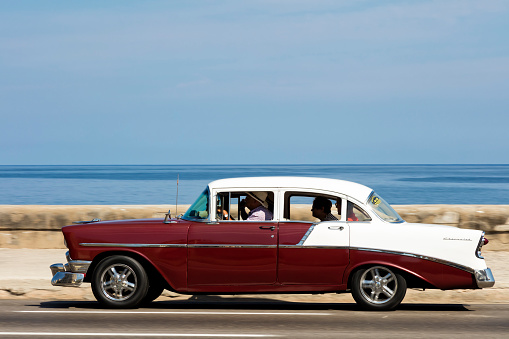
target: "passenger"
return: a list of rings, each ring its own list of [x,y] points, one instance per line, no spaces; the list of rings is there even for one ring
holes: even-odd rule
[[[336,209],[337,207],[337,212],[340,217],[342,212],[341,209],[341,198],[337,198],[335,205]]]
[[[232,216],[230,215],[229,214],[227,210],[225,210],[221,211],[221,207],[218,207],[217,212],[217,216],[218,220],[234,220]],[[221,216],[222,214],[222,218]]]
[[[330,200],[324,197],[316,197],[313,202],[312,209],[311,209],[313,217],[320,219],[320,221],[331,221],[338,220],[331,212],[332,204]]]
[[[246,192],[246,199],[242,200],[239,205],[241,215],[243,220],[255,220],[259,221],[272,220],[273,216],[272,212],[268,208],[268,204],[267,200],[268,192]],[[245,206],[249,208],[250,212],[248,214],[245,210]]]
[[[347,205],[347,221],[359,221],[359,220],[355,214],[353,210],[354,206],[354,204],[353,203],[349,201]]]

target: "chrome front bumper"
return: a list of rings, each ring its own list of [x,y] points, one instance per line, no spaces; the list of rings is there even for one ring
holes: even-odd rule
[[[92,261],[75,260],[71,260],[68,251],[66,255],[68,261],[69,262],[65,264],[59,263],[51,265],[50,268],[52,272],[53,277],[51,281],[53,286],[76,287],[80,286],[84,279],[87,271]]]
[[[487,269],[481,270],[476,270],[474,274],[478,288],[486,288],[491,287],[495,284],[495,280],[493,275],[490,269],[488,267]]]

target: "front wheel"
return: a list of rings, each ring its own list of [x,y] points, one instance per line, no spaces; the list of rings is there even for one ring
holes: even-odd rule
[[[382,311],[394,309],[401,303],[406,293],[407,284],[405,279],[399,274],[384,266],[372,266],[366,268],[360,269],[355,272],[352,278],[351,286],[352,296],[360,307],[367,310],[377,310]]]
[[[134,308],[142,302],[146,295],[149,287],[147,274],[140,263],[131,257],[116,255],[104,259],[100,262],[94,272],[92,279],[92,290],[95,297],[99,302],[107,307],[116,308]]]

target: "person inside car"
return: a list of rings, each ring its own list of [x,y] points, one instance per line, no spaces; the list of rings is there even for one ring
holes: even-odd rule
[[[272,220],[273,216],[272,212],[268,208],[268,204],[267,200],[268,192],[246,192],[246,198],[240,202],[239,206],[241,215],[243,220],[255,220],[259,221]],[[247,207],[250,211],[248,214],[244,208]]]
[[[329,221],[338,220],[331,212],[332,204],[330,200],[324,197],[316,197],[313,202],[312,209],[311,209],[313,217],[320,219],[320,221]]]
[[[359,220],[354,212],[354,206],[355,206],[352,202],[348,201],[347,206],[347,221],[359,221]]]
[[[352,202],[348,201],[347,204],[347,221],[359,221],[359,220],[354,212],[354,206],[355,206]],[[338,214],[341,214],[341,199],[338,199],[335,205],[338,211]]]

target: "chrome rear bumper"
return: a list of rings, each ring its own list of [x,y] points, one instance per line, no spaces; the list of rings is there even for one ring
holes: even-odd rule
[[[68,251],[66,255],[68,262],[67,264],[58,263],[50,266],[50,271],[51,269],[53,277],[51,281],[53,286],[76,287],[80,286],[84,279],[87,271],[92,261],[75,260],[71,260]]]
[[[490,269],[488,267],[487,269],[481,270],[476,270],[474,274],[478,288],[486,288],[491,287],[495,284],[495,280],[493,275]]]

